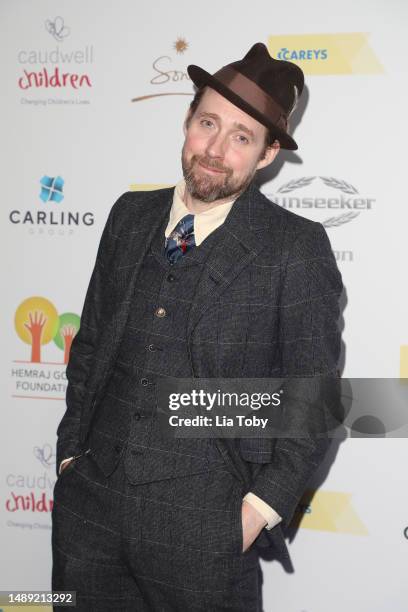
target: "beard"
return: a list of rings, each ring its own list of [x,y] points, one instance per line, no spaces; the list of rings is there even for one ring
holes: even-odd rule
[[[192,197],[206,203],[211,203],[215,201],[232,197],[244,191],[251,181],[254,175],[256,170],[254,170],[241,179],[237,179],[233,177],[233,170],[224,166],[219,162],[205,156],[193,155],[190,161],[187,160],[183,148],[182,155],[182,166],[183,174],[187,189]],[[199,162],[210,168],[222,171],[218,174],[206,174],[205,170],[197,169]]]

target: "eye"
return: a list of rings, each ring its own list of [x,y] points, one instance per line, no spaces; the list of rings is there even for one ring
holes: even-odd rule
[[[237,140],[242,144],[249,144],[249,139],[245,136],[241,134],[237,135]]]
[[[201,119],[200,121],[200,125],[203,125],[205,127],[210,127],[214,124],[213,123],[211,120],[207,119]]]

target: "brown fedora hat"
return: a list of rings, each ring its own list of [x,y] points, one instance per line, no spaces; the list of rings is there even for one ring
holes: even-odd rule
[[[196,65],[189,65],[187,69],[189,76],[197,87],[209,86],[222,95],[235,105],[267,127],[276,137],[282,148],[296,150],[298,146],[294,140],[288,133],[288,119],[304,87],[304,75],[301,69],[292,62],[272,58],[264,44],[259,42],[253,45],[243,59],[226,65],[212,75]]]

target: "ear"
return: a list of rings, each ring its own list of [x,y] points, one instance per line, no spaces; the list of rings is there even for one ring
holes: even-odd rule
[[[263,168],[269,165],[274,160],[278,153],[280,149],[280,142],[276,140],[266,149],[264,157],[258,161],[256,168],[258,170]]]

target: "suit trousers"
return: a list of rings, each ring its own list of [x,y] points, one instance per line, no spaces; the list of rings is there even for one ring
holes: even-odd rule
[[[52,590],[76,591],[76,609],[86,612],[131,612],[216,612],[220,611],[261,612],[260,578],[261,572],[255,544],[242,554],[241,504],[244,493],[242,483],[223,466],[197,474],[140,484],[132,484],[126,478],[123,452],[118,466],[109,477],[105,477],[90,454],[72,461],[57,479],[54,491],[52,546],[53,557]]]

